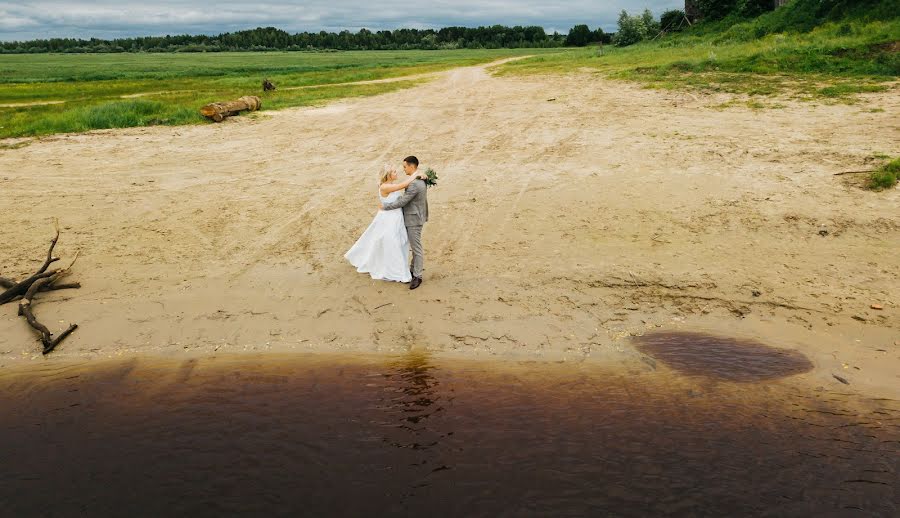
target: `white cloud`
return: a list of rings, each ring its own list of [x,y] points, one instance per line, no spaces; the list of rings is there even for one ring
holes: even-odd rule
[[[614,29],[619,10],[639,11],[648,6],[657,14],[666,9],[683,7],[683,0],[623,0],[608,2],[585,0],[564,1],[540,0],[421,0],[414,2],[395,0],[364,1],[360,0],[307,0],[302,2],[269,0],[259,3],[229,0],[215,2],[198,0],[136,2],[132,0],[110,1],[43,1],[0,2],[0,40],[17,40],[50,37],[108,37],[197,33],[211,34],[264,26],[274,26],[291,32],[369,28],[374,30],[407,27],[424,28],[454,25],[541,25],[549,30],[559,28],[561,33],[576,23],[586,23],[592,27],[602,26],[606,30]]]

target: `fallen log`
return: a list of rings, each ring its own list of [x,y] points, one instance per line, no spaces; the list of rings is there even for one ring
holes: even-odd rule
[[[60,279],[68,274],[78,257],[77,253],[71,263],[66,268],[48,271],[49,265],[59,260],[51,255],[59,237],[58,221],[54,221],[55,235],[51,241],[46,260],[35,274],[20,282],[0,277],[0,286],[7,289],[0,293],[0,305],[21,298],[18,309],[19,316],[24,316],[29,325],[39,333],[43,349],[43,354],[47,354],[53,350],[70,334],[77,328],[77,324],[72,324],[54,339],[48,328],[39,322],[33,312],[33,301],[35,296],[41,292],[66,289],[80,288],[80,283],[56,284]]]
[[[255,111],[261,109],[261,102],[259,97],[253,96],[244,96],[234,101],[209,103],[200,109],[201,116],[202,115],[215,121],[220,122],[226,118],[237,114],[243,111]]]

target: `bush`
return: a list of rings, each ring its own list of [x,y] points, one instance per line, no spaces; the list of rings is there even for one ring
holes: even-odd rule
[[[684,11],[675,9],[666,11],[660,16],[660,26],[662,31],[669,32],[674,32],[682,30],[682,26],[684,23],[685,15]]]
[[[651,37],[657,35],[660,31],[660,24],[654,18],[651,11],[649,9],[645,9],[641,15],[641,20],[646,28],[647,30],[647,35]]]
[[[643,16],[631,16],[623,9],[618,20],[618,30],[614,39],[615,46],[628,46],[642,41],[648,37],[649,31]]]
[[[707,20],[718,20],[730,16],[734,16],[740,18],[749,18],[758,16],[773,9],[774,5],[774,0],[695,0],[696,5],[701,17]]]
[[[876,171],[871,174],[867,183],[867,188],[872,190],[879,191],[892,188],[896,186],[900,177],[900,158],[898,158],[884,165]]]
[[[898,0],[794,0],[774,11],[763,14],[754,23],[765,28],[768,33],[782,32],[807,32],[827,22],[842,21],[846,31],[850,29],[848,21],[858,20],[865,21],[889,21],[897,18]]]
[[[755,17],[773,9],[774,5],[773,0],[737,0],[734,10],[735,14],[741,17]]]
[[[593,34],[593,41],[598,42],[602,44],[608,44],[612,42],[613,34],[605,33],[602,28],[598,27]]]
[[[734,11],[736,0],[695,0],[695,4],[701,18],[707,20],[717,20],[725,17]]]

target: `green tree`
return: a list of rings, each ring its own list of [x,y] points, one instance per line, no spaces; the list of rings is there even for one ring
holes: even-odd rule
[[[734,12],[741,17],[755,17],[768,11],[772,10],[775,4],[774,0],[737,0],[735,4],[735,8]]]
[[[685,15],[684,11],[675,9],[677,10],[668,10],[661,14],[660,21],[660,26],[662,31],[669,32],[675,32],[683,29]]]
[[[737,0],[693,0],[702,19],[715,20],[723,18],[734,11]]]
[[[592,33],[587,25],[582,24],[575,26],[570,30],[565,43],[568,46],[576,46],[580,47],[585,46],[592,41]]]
[[[658,22],[654,18],[652,13],[649,9],[645,9],[641,15],[641,19],[647,31],[647,35],[651,37],[656,35],[660,31],[660,27]]]
[[[592,41],[604,44],[608,44],[612,42],[612,34],[603,32],[603,29],[599,27],[594,31]]]
[[[642,41],[648,37],[648,29],[642,16],[631,16],[624,10],[622,10],[618,20],[618,30],[613,41],[616,46],[628,46]]]

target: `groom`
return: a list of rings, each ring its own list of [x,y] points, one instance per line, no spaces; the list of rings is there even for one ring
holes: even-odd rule
[[[403,194],[393,202],[382,205],[381,210],[391,210],[399,208],[403,209],[404,220],[413,256],[411,272],[412,276],[410,286],[411,290],[418,288],[422,283],[424,260],[424,252],[422,244],[422,231],[424,224],[428,219],[427,187],[425,181],[420,178],[410,183]],[[416,174],[419,162],[415,156],[408,156],[403,161],[403,168],[406,175],[411,176]]]

